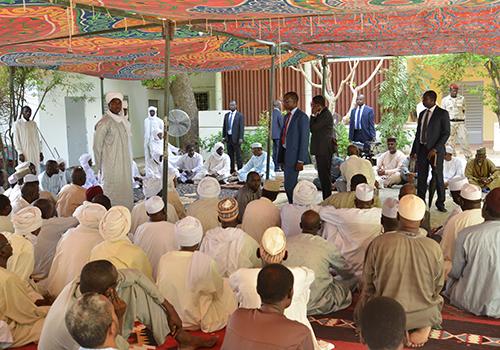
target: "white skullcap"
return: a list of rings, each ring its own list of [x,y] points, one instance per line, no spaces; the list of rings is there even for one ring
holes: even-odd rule
[[[286,237],[282,229],[278,227],[269,227],[264,233],[261,239],[260,250],[260,254],[263,260],[269,263],[278,263],[282,261],[284,256],[286,252]]]
[[[262,148],[262,144],[258,142],[254,142],[256,143],[252,143],[251,146],[252,150],[254,148]]]
[[[158,213],[163,210],[165,206],[163,201],[161,197],[157,196],[152,196],[152,197],[146,200],[145,203],[146,212],[151,215],[154,214]]]
[[[66,162],[64,158],[58,158],[57,161],[58,164],[65,163],[66,165]]]
[[[107,211],[105,207],[99,204],[85,201],[81,206],[77,207],[72,216],[77,219],[79,223],[83,226],[93,229],[99,229],[99,224],[102,219]]]
[[[355,195],[358,200],[366,202],[373,200],[374,196],[374,190],[373,186],[371,186],[365,183],[361,183],[363,184],[358,184],[356,187]]]
[[[15,229],[15,233],[22,234],[28,234],[34,232],[42,226],[42,214],[39,208],[33,206],[29,206],[22,209],[16,213],[12,217],[12,223]]]
[[[131,216],[130,212],[126,207],[120,206],[115,206],[110,209],[103,217],[99,225],[99,232],[104,240],[113,242],[116,241],[121,240],[126,238],[130,230],[131,226]]]
[[[476,185],[472,184],[466,184],[461,188],[460,195],[463,199],[474,201],[481,200],[482,196],[482,191],[480,187]]]
[[[388,218],[391,218],[395,219],[397,218],[398,208],[399,201],[397,199],[393,198],[386,198],[383,203],[382,210],[382,215]]]
[[[122,94],[118,92],[110,92],[105,95],[106,104],[109,104],[112,100],[116,98],[123,102],[123,94]]]
[[[305,180],[300,180],[296,185],[293,191],[293,203],[299,205],[305,206],[315,204],[316,197],[318,192],[316,186],[312,182]]]
[[[424,201],[419,197],[412,194],[404,195],[399,202],[398,212],[400,216],[408,220],[415,221],[420,221],[424,218],[426,210],[426,206]]]
[[[446,147],[446,153],[453,154],[454,152],[454,150],[452,146],[448,145]]]
[[[87,153],[83,153],[79,158],[79,161],[82,166],[87,165],[88,165],[88,163],[91,159],[91,155]]]
[[[28,175],[24,176],[23,181],[24,183],[28,183],[39,182],[39,178],[35,175],[31,174],[26,174]]]
[[[200,221],[196,218],[191,216],[187,216],[175,224],[175,236],[178,243],[181,247],[191,247],[201,242],[203,235],[203,229]]]
[[[448,187],[450,191],[460,191],[464,185],[468,184],[469,183],[467,178],[465,177],[456,177],[454,178],[453,178],[448,181]]]
[[[122,109],[128,109],[128,102],[125,100],[123,100],[122,105]]]
[[[9,184],[13,185],[17,183],[18,182],[18,178],[16,174],[15,173],[11,175],[8,178],[8,180]]]
[[[23,163],[19,163],[15,168],[16,171],[18,171],[22,170],[26,168],[29,168],[30,162],[21,162]]]
[[[202,199],[217,198],[221,192],[221,188],[219,183],[216,178],[210,177],[204,177],[199,183],[197,187],[197,192],[200,198]]]

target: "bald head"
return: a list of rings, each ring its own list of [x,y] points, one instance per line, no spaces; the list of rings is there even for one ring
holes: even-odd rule
[[[79,186],[83,186],[86,182],[86,175],[85,170],[81,167],[75,167],[72,173],[72,183]]]
[[[403,185],[400,190],[399,193],[399,199],[400,199],[404,196],[409,194],[413,194],[415,195],[417,194],[417,190],[414,184],[408,183],[404,185]]]
[[[40,198],[32,203],[32,205],[39,208],[42,214],[42,219],[49,219],[56,216],[56,212],[54,203],[52,200]]]
[[[104,294],[108,289],[116,286],[118,276],[117,271],[113,264],[106,260],[98,260],[87,263],[83,268],[80,277],[80,290],[81,294],[90,292],[95,293]]]
[[[347,155],[350,156],[355,155],[359,155],[359,150],[357,146],[353,145],[349,145],[347,149]]]
[[[307,233],[311,234],[316,235],[318,234],[321,228],[321,220],[319,215],[316,211],[312,210],[307,210],[302,214],[301,219],[300,226],[302,230],[303,233]]]
[[[30,204],[39,199],[40,195],[39,183],[37,182],[31,182],[29,183],[25,183],[22,188],[21,190],[22,198],[26,200]]]

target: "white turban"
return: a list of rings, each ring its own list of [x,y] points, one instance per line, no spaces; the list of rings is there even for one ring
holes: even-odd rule
[[[212,153],[216,153],[216,152],[221,146],[224,149],[225,148],[224,143],[221,142],[217,142],[212,148]]]
[[[191,216],[188,216],[183,219],[179,221],[175,224],[175,236],[178,243],[181,247],[191,247],[201,242],[203,235],[203,229],[201,223],[198,219]]]
[[[92,159],[91,155],[87,153],[83,153],[79,158],[79,161],[82,167],[84,166],[88,166],[88,162]]]
[[[23,179],[24,183],[28,183],[39,182],[39,178],[35,175],[31,174],[27,174]]]
[[[29,206],[22,209],[16,213],[12,217],[12,223],[15,229],[15,233],[22,234],[28,234],[34,232],[42,226],[42,214],[39,208],[33,206]]]
[[[297,183],[294,189],[293,194],[293,203],[299,205],[307,206],[310,205],[315,204],[316,197],[318,192],[316,186],[311,182],[306,180],[302,180]]]
[[[130,230],[131,226],[131,216],[130,212],[126,207],[120,206],[115,206],[110,209],[103,217],[99,225],[99,232],[104,240],[113,242],[121,240],[126,238]]]
[[[73,217],[77,219],[81,225],[93,229],[99,229],[99,224],[102,218],[103,218],[107,211],[105,207],[99,204],[86,201],[73,212]]]
[[[13,185],[17,183],[18,182],[18,178],[16,174],[15,173],[13,174],[8,177],[8,181],[10,185]]]
[[[358,200],[366,202],[373,200],[374,196],[374,188],[368,184],[362,183],[363,184],[359,184],[356,186],[355,195]]]
[[[30,162],[21,162],[23,163],[19,163],[15,168],[16,171],[18,172],[25,169],[29,168]]]
[[[58,164],[62,164],[62,163],[66,164],[66,162],[64,158],[58,158],[57,161]]]
[[[218,198],[219,195],[221,191],[221,188],[219,183],[215,178],[211,177],[204,177],[199,183],[197,187],[197,192],[200,198],[203,199]]]
[[[283,259],[286,252],[286,237],[282,229],[278,227],[269,227],[264,233],[261,240],[260,249],[260,254],[263,260],[269,263],[280,263]]]
[[[161,197],[157,196],[152,196],[152,197],[146,200],[145,203],[145,208],[147,213],[151,215],[151,214],[155,214],[158,213],[163,210],[165,206],[163,201]]]
[[[382,215],[388,218],[391,218],[396,219],[397,217],[399,201],[397,199],[393,198],[386,198],[383,203],[382,210]]]
[[[464,185],[468,184],[469,183],[467,178],[465,177],[455,177],[451,179],[450,179],[448,183],[449,190],[454,192],[456,191],[460,191]]]
[[[123,102],[123,94],[122,94],[118,92],[110,92],[105,95],[106,104],[109,104],[112,100],[116,98]]]
[[[154,111],[155,113],[155,117],[157,114],[157,108],[153,106],[149,106],[151,107],[148,107],[148,117],[151,117],[149,113],[151,112],[149,111]]]

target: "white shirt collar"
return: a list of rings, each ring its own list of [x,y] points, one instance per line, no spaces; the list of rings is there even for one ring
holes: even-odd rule
[[[433,113],[435,109],[437,106],[437,105],[432,106],[434,107],[429,108],[430,112]]]
[[[298,107],[295,107],[290,113],[292,117],[296,111],[297,111]]]

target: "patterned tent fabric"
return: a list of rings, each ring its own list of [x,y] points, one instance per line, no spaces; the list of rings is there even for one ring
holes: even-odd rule
[[[294,51],[282,50],[280,62],[286,67],[315,58],[314,54],[338,57],[400,55],[469,52],[488,55],[498,55],[500,51],[500,0],[209,0],[68,0],[70,7],[56,6],[57,0],[0,0],[0,64],[8,65],[31,66],[75,72],[116,79],[144,79],[163,76],[164,43],[160,19],[172,19],[176,29],[171,51],[171,64],[173,71],[203,72],[269,68],[271,61],[268,48],[252,41],[258,39],[275,42],[289,42]],[[91,6],[121,11],[123,17],[93,10]],[[118,31],[83,37],[80,34],[118,29]],[[73,6],[77,3],[88,7]]]

